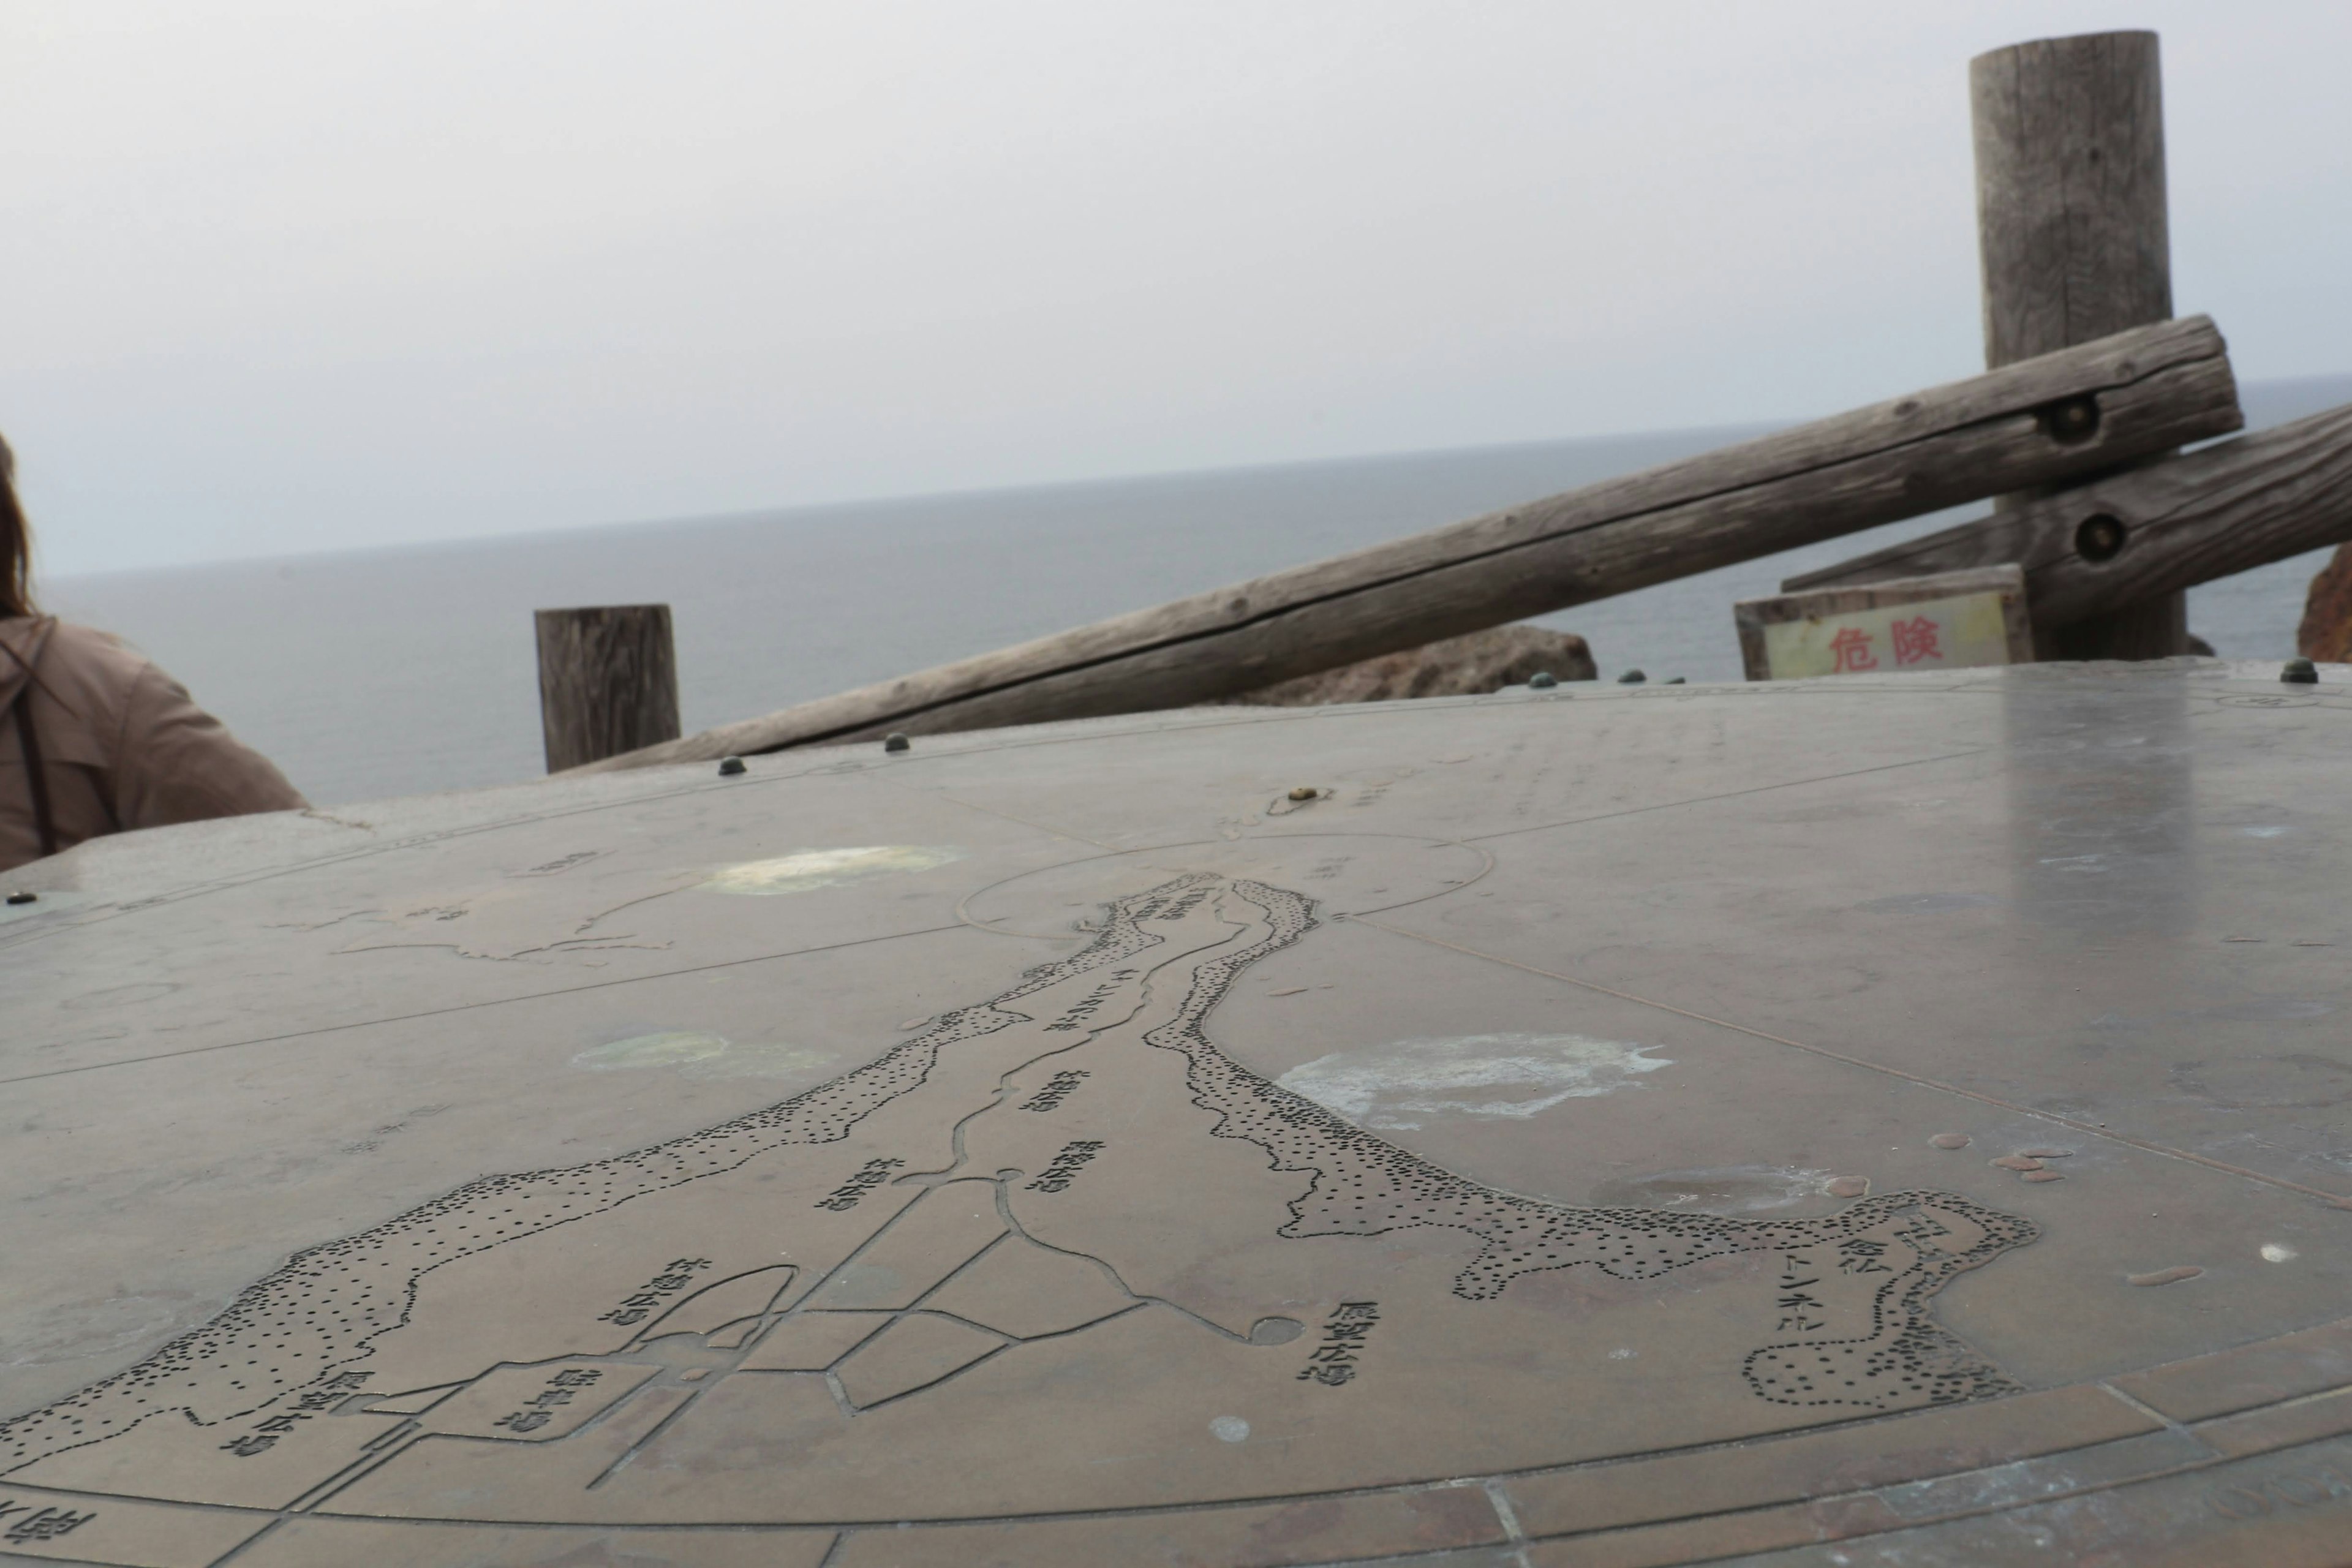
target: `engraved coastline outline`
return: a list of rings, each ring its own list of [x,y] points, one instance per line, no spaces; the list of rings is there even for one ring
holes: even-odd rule
[[[0,1425],[0,1472],[120,1435],[151,1417],[174,1413],[213,1433],[266,1410],[320,1407],[322,1392],[352,1388],[376,1337],[406,1322],[425,1276],[470,1255],[607,1212],[631,1199],[730,1171],[779,1146],[840,1142],[870,1113],[924,1083],[942,1050],[1032,1019],[1011,1006],[1025,995],[1160,945],[1146,921],[1175,918],[1223,889],[1263,911],[1268,933],[1251,946],[1197,963],[1178,1015],[1141,1037],[1149,1046],[1183,1053],[1192,1101],[1216,1117],[1212,1135],[1255,1143],[1277,1170],[1308,1178],[1280,1236],[1371,1236],[1419,1225],[1460,1228],[1481,1244],[1452,1289],[1465,1300],[1491,1300],[1520,1274],[1586,1265],[1630,1281],[1730,1253],[1778,1252],[1790,1262],[1834,1269],[1861,1257],[1869,1278],[1843,1278],[1844,1306],[1866,1297],[1867,1332],[1822,1338],[1831,1318],[1783,1313],[1779,1324],[1797,1337],[1762,1346],[1747,1358],[1745,1374],[1755,1394],[1779,1403],[1874,1409],[1989,1397],[2018,1387],[1928,1316],[1929,1300],[1948,1279],[2035,1237],[2032,1225],[1948,1194],[1905,1193],[1864,1200],[1822,1219],[1751,1222],[1640,1209],[1577,1209],[1500,1192],[1442,1170],[1232,1061],[1203,1033],[1203,1020],[1249,964],[1297,941],[1316,924],[1311,901],[1285,889],[1201,873],[1108,904],[1108,917],[1084,951],[1026,972],[1020,984],[986,1003],[944,1014],[932,1028],[830,1082],[704,1131],[578,1166],[482,1178],[376,1226],[303,1251],[247,1289],[220,1314],[120,1373]]]

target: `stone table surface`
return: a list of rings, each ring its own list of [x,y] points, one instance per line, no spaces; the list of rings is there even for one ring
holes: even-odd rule
[[[1592,687],[1317,710],[1214,709],[756,758],[740,777],[697,765],[226,822],[102,840],[0,880],[40,896],[0,918],[6,1269],[0,1271],[0,1554],[154,1568],[344,1563],[863,1567],[992,1564],[2323,1563],[2352,1533],[2352,669],[2284,687],[2275,668],[2174,660],[1732,687]]]

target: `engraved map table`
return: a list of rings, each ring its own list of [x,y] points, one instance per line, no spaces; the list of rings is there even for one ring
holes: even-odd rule
[[[353,1563],[834,1568],[983,1564],[2335,1563],[2352,1531],[2352,683],[2282,687],[2273,667],[2046,667],[1734,688],[1588,688],[1307,711],[1217,709],[759,758],[738,778],[699,765],[238,821],[100,842],[0,882],[40,894],[0,921],[7,1268],[0,1277],[0,1555],[154,1568]]]

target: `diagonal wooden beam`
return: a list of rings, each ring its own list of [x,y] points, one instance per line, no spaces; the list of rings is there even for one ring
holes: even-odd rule
[[[2299,421],[2120,472],[1947,530],[1784,581],[1783,592],[1853,585],[2009,563],[2023,566],[2036,631],[2106,616],[2120,607],[2352,539],[2352,405]]]
[[[589,764],[594,771],[877,737],[889,731],[940,732],[1186,706],[2000,493],[2063,482],[2242,426],[2224,343],[2207,318],[2158,323],[1663,467]]]

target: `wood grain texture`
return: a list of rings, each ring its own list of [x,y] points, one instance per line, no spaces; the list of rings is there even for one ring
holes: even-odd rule
[[[2139,602],[2352,538],[2352,405],[2252,435],[2116,473],[1995,515],[1783,582],[1784,592],[1845,586],[2013,562],[2025,568],[2035,626],[2063,626],[2109,613],[2117,605]],[[2087,522],[2104,515],[2122,529],[2121,546],[2105,561],[2085,558],[2079,538]]]
[[[1978,188],[1986,363],[1993,368],[2171,316],[2159,42],[2153,32],[2114,32],[2033,41],[1990,52],[1971,61],[1970,79]],[[2145,603],[2122,605],[2044,639],[2044,658],[2162,657],[2187,650],[2186,601],[2159,595]],[[2031,494],[2003,499],[2003,506],[2032,500]]]
[[[1979,56],[1970,67],[1987,364],[1996,367],[2171,316],[2159,42],[2153,32],[2118,32],[2029,42]]]
[[[534,612],[547,769],[552,773],[656,743],[676,742],[682,731],[670,606],[660,604],[544,610]]]
[[[2209,320],[2195,318],[2138,330],[1659,468],[701,733],[595,764],[603,769],[773,751],[796,745],[1131,712],[1202,702],[2026,486],[2054,484],[2242,425],[2224,344]],[[2060,438],[2050,410],[2083,396],[2095,400],[2099,418],[2087,436]]]

